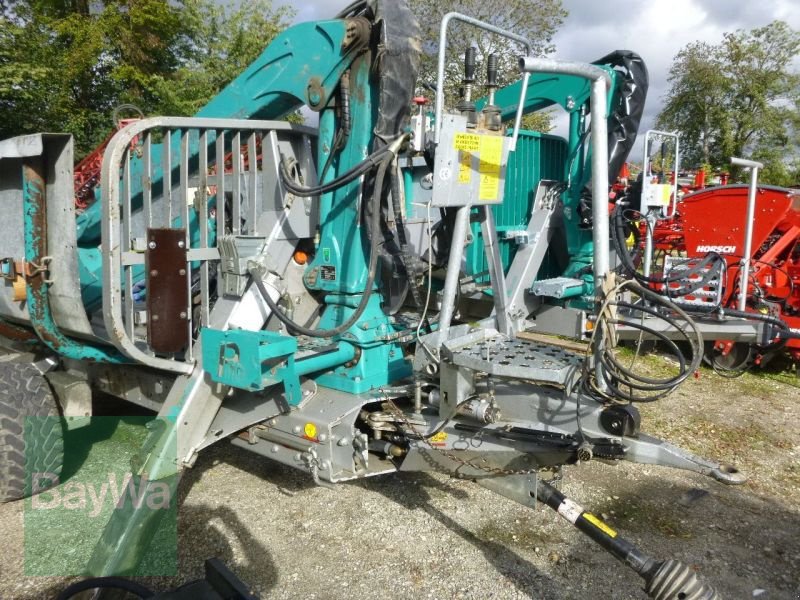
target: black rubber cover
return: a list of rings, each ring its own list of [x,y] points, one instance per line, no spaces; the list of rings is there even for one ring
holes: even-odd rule
[[[641,57],[636,53],[626,50],[617,50],[593,62],[593,64],[610,66],[622,74],[622,80],[608,119],[609,169],[609,184],[613,185],[635,142],[645,104],[649,83],[648,71]]]
[[[374,57],[373,71],[378,87],[378,109],[372,151],[377,151],[389,145],[404,133],[409,121],[411,101],[414,94],[422,47],[420,27],[406,1],[386,0],[368,0],[364,2],[355,2],[341,12],[340,16],[365,15],[374,22],[372,46]],[[379,235],[384,239],[380,246],[381,292],[384,297],[384,310],[389,313],[396,312],[404,302],[412,276],[404,259],[404,223],[397,198],[398,188],[395,184],[394,208],[388,201],[392,186],[388,176],[380,197],[381,224],[379,232],[367,230],[368,236]],[[365,208],[364,216],[365,222],[371,222],[370,213],[377,208],[368,204]],[[368,177],[365,187],[366,194],[372,196],[373,177]]]
[[[375,4],[375,19],[380,31],[379,54],[376,58],[379,80],[379,113],[375,133],[383,142],[389,143],[400,135],[407,123],[419,68],[421,49],[421,33],[419,25],[407,2],[399,2],[395,0],[378,0]]]

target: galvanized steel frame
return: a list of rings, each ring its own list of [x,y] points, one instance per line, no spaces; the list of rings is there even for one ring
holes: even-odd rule
[[[246,133],[250,160],[245,188],[248,198],[247,230],[255,229],[258,214],[257,185],[256,136],[261,133],[266,140],[270,132],[287,131],[309,136],[317,135],[313,129],[281,121],[244,120],[208,118],[154,117],[134,122],[118,132],[109,143],[104,157],[101,175],[102,203],[102,239],[103,317],[110,341],[128,357],[147,366],[177,373],[190,374],[195,360],[191,346],[182,361],[155,356],[142,349],[134,338],[133,304],[129,291],[124,294],[122,283],[124,275],[125,291],[133,286],[132,267],[143,262],[143,256],[133,252],[130,226],[133,212],[131,191],[130,146],[137,137],[143,136],[142,161],[143,170],[141,192],[145,228],[153,226],[153,184],[158,181],[152,172],[152,131],[159,128],[169,133],[163,137],[162,163],[160,172],[167,226],[172,226],[173,162],[172,145],[176,136],[180,145],[177,185],[181,199],[180,222],[186,230],[187,262],[201,261],[200,277],[201,299],[200,325],[209,326],[210,301],[208,260],[219,260],[217,247],[209,247],[208,224],[208,184],[217,185],[216,198],[224,198],[226,189],[226,175],[208,175],[209,132],[215,133],[215,161],[224,161],[227,137],[231,142],[231,148],[241,148],[241,134]],[[191,247],[189,208],[186,201],[189,185],[189,161],[196,158],[198,166],[198,210],[199,246]],[[232,161],[232,209],[233,235],[242,233],[240,225],[243,166],[240,159]],[[226,219],[224,202],[219,202],[216,215],[217,239],[225,234]],[[198,131],[199,142],[196,148],[189,147],[190,130]],[[187,317],[187,326],[192,330],[192,314]],[[191,286],[191,275],[187,268],[187,286]]]

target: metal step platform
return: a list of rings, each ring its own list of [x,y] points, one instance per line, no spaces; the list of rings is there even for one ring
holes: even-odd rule
[[[545,343],[517,338],[509,338],[493,330],[482,329],[449,341],[443,347],[442,358],[457,366],[500,377],[524,380],[531,380],[562,385],[574,377],[575,373],[581,369],[583,357],[579,354]]]

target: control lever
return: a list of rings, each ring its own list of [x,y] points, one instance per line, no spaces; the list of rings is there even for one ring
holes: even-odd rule
[[[500,108],[495,105],[495,94],[498,87],[498,55],[493,53],[488,56],[487,63],[487,81],[486,86],[488,94],[488,101],[482,112],[483,123],[485,128],[492,131],[498,131],[502,128],[502,124]]]
[[[475,78],[476,60],[476,48],[470,45],[465,51],[464,66],[464,76],[462,80],[463,88],[462,99],[457,108],[460,113],[467,118],[467,127],[474,128],[477,123],[477,118],[475,105],[472,101],[472,95]]]

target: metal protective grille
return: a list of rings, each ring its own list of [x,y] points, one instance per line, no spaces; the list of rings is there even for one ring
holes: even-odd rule
[[[281,155],[290,154],[313,171],[310,139],[314,130],[280,121],[154,117],[133,123],[116,134],[105,152],[101,179],[102,191],[103,313],[109,339],[127,356],[148,366],[178,372],[190,372],[194,361],[193,341],[200,326],[207,326],[217,293],[214,275],[219,258],[218,241],[225,235],[264,235],[259,226],[260,217],[265,210],[282,204],[285,194],[277,176]],[[187,348],[182,352],[160,356],[148,344],[147,323],[151,317],[146,300],[148,275],[145,271],[147,251],[157,251],[147,235],[153,229],[183,230],[186,253],[185,290],[174,290],[189,297],[189,309],[182,318],[158,326],[186,328]]]

